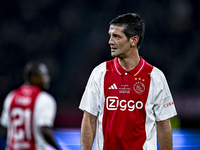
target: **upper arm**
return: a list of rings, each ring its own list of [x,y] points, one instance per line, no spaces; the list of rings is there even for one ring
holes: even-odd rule
[[[7,128],[1,125],[0,126],[0,132],[5,139],[6,139],[7,135]]]
[[[88,130],[92,131],[93,135],[94,136],[95,136],[96,130],[96,126],[97,116],[93,115],[90,113],[86,111],[84,111],[82,123],[81,128],[83,134],[85,130],[86,131]]]
[[[93,129],[97,128],[96,127],[97,116],[93,115],[90,113],[86,111],[84,111],[83,118],[83,125],[85,123],[90,124]]]
[[[45,136],[53,135],[52,134],[52,129],[50,127],[46,126],[41,126],[40,129],[41,133]]]
[[[157,124],[157,128],[158,140],[160,141],[164,141],[166,140],[169,141],[167,140],[171,141],[172,137],[172,133],[170,119],[169,119],[162,121],[158,121]]]
[[[167,130],[165,129],[171,130],[171,126],[170,119],[167,119],[163,121],[157,121],[157,126],[158,130],[162,130],[160,131],[165,130]]]
[[[86,150],[91,150],[92,148],[92,147],[94,140],[96,132],[96,123],[97,117],[86,111],[84,111],[83,120],[82,119],[81,130],[81,149]]]
[[[157,124],[157,131],[158,139],[160,150],[171,150],[173,149],[172,140],[172,133],[171,128],[170,119],[169,119],[162,121],[158,121]]]

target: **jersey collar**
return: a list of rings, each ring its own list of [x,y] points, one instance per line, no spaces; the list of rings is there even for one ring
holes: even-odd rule
[[[145,63],[145,61],[141,56],[140,58],[140,62],[136,67],[131,70],[128,71],[124,69],[120,66],[118,62],[118,58],[116,57],[114,60],[114,65],[116,70],[119,75],[123,75],[125,73],[129,73],[133,75],[134,76],[135,76],[140,73],[140,72],[143,68]]]

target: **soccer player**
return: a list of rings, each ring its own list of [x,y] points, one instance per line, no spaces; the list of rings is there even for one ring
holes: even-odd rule
[[[176,115],[176,112],[174,104],[167,82],[163,73],[157,68],[149,64],[139,55],[138,50],[144,37],[144,32],[145,28],[144,21],[140,18],[138,14],[132,13],[134,14],[128,13],[117,17],[110,22],[109,33],[110,36],[109,43],[111,50],[111,55],[116,58],[112,60],[104,62],[97,66],[92,72],[81,100],[79,108],[84,111],[81,128],[81,146],[82,150],[91,150],[95,138],[95,150],[157,150],[157,139],[158,139],[160,150],[172,150],[172,136],[170,118]]]
[[[7,96],[4,103],[3,110],[1,118],[1,125],[7,129],[7,141],[6,150],[45,150],[46,145],[47,143],[56,149],[59,150],[59,149],[54,139],[51,127],[53,126],[54,121],[56,113],[56,103],[53,97],[45,91],[49,86],[50,77],[47,68],[45,64],[39,61],[31,61],[24,67],[24,77],[25,83],[17,89],[10,92]]]

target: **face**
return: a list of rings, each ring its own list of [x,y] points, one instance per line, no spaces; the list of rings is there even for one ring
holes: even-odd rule
[[[122,32],[124,28],[119,26],[110,25],[109,32],[108,32],[110,36],[109,42],[111,50],[111,56],[115,57],[119,57],[124,58],[127,56],[130,51],[131,45],[130,40],[127,39],[126,35]]]
[[[40,71],[40,73],[38,77],[38,83],[41,88],[48,89],[50,85],[49,82],[50,84],[50,78],[47,67],[43,64],[42,63],[39,67]]]

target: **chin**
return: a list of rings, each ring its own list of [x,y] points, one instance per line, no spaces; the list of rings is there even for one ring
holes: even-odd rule
[[[117,57],[118,55],[114,53],[111,52],[111,56],[113,57]]]
[[[45,88],[43,89],[48,90],[50,87],[50,85],[47,85],[43,87]]]
[[[44,85],[40,87],[44,90],[48,90],[50,88],[50,84],[44,84]]]

